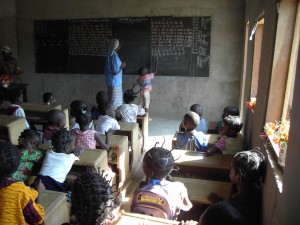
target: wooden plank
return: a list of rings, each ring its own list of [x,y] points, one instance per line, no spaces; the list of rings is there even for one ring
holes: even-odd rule
[[[174,180],[177,181],[184,183],[188,191],[189,197],[192,203],[209,205],[213,203],[208,197],[211,193],[215,193],[217,194],[224,199],[227,199],[230,194],[231,188],[231,183],[227,182],[214,181],[208,180],[196,179],[184,178],[174,177]]]
[[[17,145],[18,145],[18,140],[21,133],[22,132],[23,132],[26,127],[26,119],[24,118],[12,116],[4,115],[0,115],[0,122],[1,132],[3,132],[3,137],[8,137],[3,139],[8,139],[12,144]]]
[[[138,116],[137,119],[137,123],[139,124],[139,128],[140,128],[143,134],[143,140],[142,153],[145,149],[145,147],[148,140],[149,130],[149,113],[146,113],[145,116]]]

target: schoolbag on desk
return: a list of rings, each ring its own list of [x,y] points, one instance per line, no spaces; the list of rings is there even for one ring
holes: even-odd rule
[[[176,219],[174,213],[172,200],[163,186],[156,184],[147,184],[147,185],[135,191],[132,201],[131,208],[131,212],[148,215],[161,218],[173,220]]]

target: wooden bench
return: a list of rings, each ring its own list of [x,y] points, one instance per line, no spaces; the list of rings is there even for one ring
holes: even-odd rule
[[[214,180],[229,181],[229,174],[231,162],[234,155],[228,154],[216,154],[208,157],[204,154],[200,152],[184,150],[172,150],[172,154],[175,160],[175,164],[179,167],[179,171],[190,173],[192,177],[196,177]]]
[[[110,158],[110,155],[114,153],[117,155],[117,166],[119,173],[119,188],[123,188],[122,187],[127,179],[128,181],[129,175],[129,161],[128,142],[128,137],[126,136],[116,135],[112,135],[110,138],[110,149],[108,158]],[[101,138],[104,142],[106,138],[105,135],[100,134]]]
[[[142,224],[161,225],[177,225],[181,223],[178,221],[163,219],[145,215],[133,213],[130,213],[122,212],[121,216],[118,219],[114,224],[117,225],[129,225]]]
[[[138,116],[137,118],[137,122],[139,125],[139,127],[143,134],[143,144],[141,152],[143,152],[145,149],[146,144],[148,140],[149,123],[149,114],[147,113],[146,112],[145,116]]]
[[[47,225],[61,224],[69,222],[70,209],[69,205],[67,201],[66,193],[45,190],[40,194],[42,195],[41,202],[40,204],[44,207],[45,213],[45,217],[44,224]]]
[[[138,123],[131,123],[123,122],[119,122],[120,128],[120,130],[116,130],[114,134],[118,135],[122,135],[127,136],[129,141],[130,141],[132,150],[132,158],[130,167],[135,166],[138,164],[138,161],[141,156],[141,146],[139,141],[138,134],[139,130]]]
[[[197,179],[185,178],[173,177],[175,181],[183,182],[188,191],[190,201],[195,204],[202,204],[209,205],[213,203],[208,197],[211,193],[215,193],[219,196],[223,198],[224,200],[228,198],[230,194],[231,188],[231,183],[227,182],[214,181],[208,180]]]
[[[18,145],[18,140],[21,133],[22,132],[23,132],[26,127],[26,119],[24,118],[12,116],[4,115],[0,115],[0,139],[6,140],[11,142],[12,144],[17,145]]]

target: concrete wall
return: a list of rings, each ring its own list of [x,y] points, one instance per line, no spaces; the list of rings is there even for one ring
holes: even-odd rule
[[[35,74],[34,40],[33,25],[34,20],[68,19],[81,18],[158,16],[212,16],[211,52],[210,76],[206,78],[178,77],[167,77],[157,76],[154,81],[150,112],[154,116],[181,118],[189,108],[190,104],[200,103],[205,107],[204,115],[208,120],[216,121],[220,118],[223,108],[228,105],[239,105],[239,98],[242,55],[243,28],[244,14],[244,1],[240,0],[187,0],[183,1],[177,0],[156,0],[148,1],[132,0],[128,1],[116,0],[92,0],[88,1],[74,0],[42,0],[33,0],[29,1],[20,0],[16,2],[19,54],[19,61],[24,71],[22,78],[23,82],[29,83],[28,92],[29,101],[41,102],[42,93],[46,91],[53,92],[58,102],[67,107],[73,99],[83,99],[89,104],[94,104],[96,92],[106,89],[103,75],[65,74]],[[123,76],[123,90],[131,86],[137,76]]]

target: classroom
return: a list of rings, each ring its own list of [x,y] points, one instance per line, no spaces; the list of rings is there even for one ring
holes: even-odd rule
[[[72,38],[85,36],[76,31],[75,26],[88,27],[90,31],[93,24],[101,24],[96,28],[107,29],[108,36],[121,40],[120,58],[126,62],[122,78],[122,91],[130,90],[139,77],[138,70],[141,66],[149,67],[155,74],[149,111],[146,118],[140,118],[139,124],[129,126],[120,122],[122,129],[114,133],[110,141],[110,149],[118,156],[117,166],[120,191],[132,192],[134,182],[129,181],[135,173],[142,173],[142,161],[146,151],[165,138],[165,148],[171,150],[173,137],[186,113],[190,111],[190,106],[196,103],[201,104],[204,110],[203,115],[213,130],[221,117],[225,106],[237,106],[243,125],[241,132],[244,140],[244,151],[259,147],[266,158],[266,174],[262,188],[262,225],[300,224],[300,216],[297,209],[300,198],[300,167],[298,162],[300,141],[298,137],[300,120],[299,116],[300,88],[300,53],[299,49],[300,31],[300,0],[164,0],[140,1],[136,0],[122,1],[92,0],[88,1],[72,0],[30,0],[0,0],[0,47],[9,46],[12,56],[16,58],[22,72],[14,77],[13,83],[17,83],[23,91],[24,101],[29,108],[24,108],[27,117],[31,117],[38,127],[44,126],[47,119],[34,120],[35,116],[48,112],[50,108],[33,109],[35,103],[42,104],[42,97],[45,92],[52,92],[59,106],[57,109],[65,112],[67,128],[69,124],[71,102],[78,99],[83,100],[89,109],[96,104],[95,97],[98,92],[107,90],[104,68],[105,53],[103,49],[93,46],[87,56],[83,54]],[[289,120],[288,144],[284,167],[278,164],[279,153],[270,142],[270,136],[266,137],[264,128],[266,123],[281,121],[282,117]],[[185,177],[175,178],[187,187],[211,185],[214,189],[221,185],[217,182],[228,182],[230,165],[224,169],[211,168],[209,164],[202,167],[207,173],[213,172],[218,179],[212,182],[204,177],[192,181]],[[81,173],[84,166],[97,169],[98,165],[108,165],[110,157],[102,148],[92,153],[85,152],[86,164],[83,159],[74,164],[74,173]],[[175,28],[180,27],[177,37],[172,36],[174,43],[180,39],[193,44],[158,47],[162,37],[155,34],[154,29],[158,29],[163,26],[171,35]],[[0,139],[3,139],[3,132],[13,134],[25,128],[24,118],[3,122],[0,115]],[[56,198],[57,210],[67,221],[65,196],[46,193],[50,200]],[[191,173],[194,169],[190,163],[186,163],[184,158],[180,158],[175,164]],[[119,224],[137,224],[142,221],[129,214]],[[211,205],[209,201],[193,198],[192,203]],[[56,47],[49,42],[58,37],[64,40]],[[201,157],[192,159],[191,155],[186,154],[186,160],[197,164]],[[139,127],[144,135],[144,143],[138,143]],[[17,146],[19,136],[15,135],[9,140]],[[181,150],[174,150],[173,155],[175,159],[182,154]],[[153,224],[173,224],[171,223],[152,220]],[[8,88],[3,86],[0,90],[0,94]],[[99,42],[103,33],[97,33]],[[127,152],[130,145],[133,153]],[[40,146],[46,151],[49,146]],[[130,213],[130,208],[125,208],[126,213]],[[134,103],[139,104],[139,96]],[[133,91],[139,91],[137,85]],[[105,135],[99,137],[105,141]],[[89,39],[88,35],[81,39]],[[95,160],[90,163],[91,156]]]

